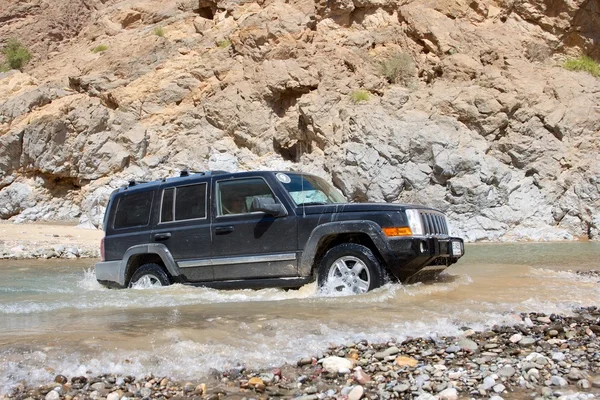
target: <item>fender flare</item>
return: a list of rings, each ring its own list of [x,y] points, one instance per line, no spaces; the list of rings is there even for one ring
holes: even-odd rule
[[[329,236],[334,236],[339,234],[358,233],[367,234],[370,238],[387,264],[394,259],[380,226],[376,222],[365,220],[359,221],[342,221],[326,223],[318,226],[311,232],[301,256],[299,267],[299,276],[310,276],[317,252],[323,239]]]
[[[127,275],[129,263],[131,257],[140,254],[156,254],[161,258],[169,274],[174,277],[181,275],[181,272],[168,249],[164,244],[156,243],[146,244],[133,246],[128,249],[125,253],[122,260],[122,267],[121,269],[122,273],[121,277],[123,286],[125,283],[125,279]]]

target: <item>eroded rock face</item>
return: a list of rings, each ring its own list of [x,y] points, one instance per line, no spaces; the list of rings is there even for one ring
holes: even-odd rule
[[[572,2],[418,1],[363,0],[322,2],[309,0],[256,2],[203,0],[199,3],[135,1],[97,3],[83,19],[81,33],[69,41],[54,41],[55,55],[24,70],[0,75],[0,193],[22,193],[18,185],[28,185],[38,201],[33,205],[10,194],[12,211],[3,213],[1,218],[24,219],[78,218],[85,224],[100,226],[109,191],[131,179],[146,180],[175,175],[178,170],[277,168],[303,170],[327,177],[352,201],[417,202],[437,207],[448,214],[455,232],[469,240],[542,240],[600,238],[600,163],[596,162],[600,143],[599,78],[561,68],[564,58],[578,53],[598,54],[597,19],[592,18],[595,3],[581,0]],[[369,92],[368,100],[354,100],[358,88]],[[98,44],[105,44],[106,51],[90,52]]]

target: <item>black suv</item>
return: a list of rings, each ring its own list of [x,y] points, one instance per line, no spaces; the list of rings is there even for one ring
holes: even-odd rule
[[[381,286],[390,278],[408,282],[436,275],[459,259],[464,253],[463,239],[449,236],[446,217],[437,210],[421,206],[380,203],[347,203],[335,188],[319,177],[305,173],[264,171],[235,173],[218,171],[197,173],[183,171],[179,177],[146,183],[133,182],[111,194],[104,220],[105,237],[102,241],[102,261],[95,265],[97,281],[107,286],[124,287],[140,284],[161,286],[177,283],[222,288],[298,287],[317,279],[319,284],[333,290],[362,293]]]

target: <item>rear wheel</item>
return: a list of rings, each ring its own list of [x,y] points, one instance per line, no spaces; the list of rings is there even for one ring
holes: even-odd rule
[[[152,263],[148,264],[145,264],[141,266],[136,270],[131,279],[129,285],[130,289],[133,285],[145,287],[157,287],[166,286],[170,285],[170,280],[168,276],[161,266],[157,264]]]
[[[320,287],[337,292],[363,293],[379,287],[385,283],[387,275],[378,259],[368,247],[354,243],[345,243],[336,246],[327,251],[320,263],[318,274],[318,282]]]

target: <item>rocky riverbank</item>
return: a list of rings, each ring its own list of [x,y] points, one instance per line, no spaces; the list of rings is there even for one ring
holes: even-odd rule
[[[74,223],[27,223],[17,224],[9,222],[0,221],[0,259],[41,259],[62,258],[66,259],[83,258],[99,258],[100,241],[103,235],[102,231],[95,229],[87,229],[79,227]]]
[[[298,398],[304,400],[333,399],[381,399],[404,398],[433,399],[482,398],[539,398],[588,399],[600,396],[600,309],[594,306],[574,310],[573,315],[547,315],[539,313],[514,314],[515,324],[511,326],[495,326],[485,331],[474,331],[466,326],[460,337],[414,337],[401,342],[371,343],[364,341],[331,346],[322,354],[315,354],[299,360],[297,364],[256,371],[240,367],[232,370],[215,372],[210,376],[187,382],[174,381],[169,377],[150,376],[140,377],[109,375],[90,377],[57,375],[55,382],[37,387],[24,385],[15,388],[6,398],[55,400],[94,399],[122,400],[136,398],[201,398],[208,399],[231,398]]]

